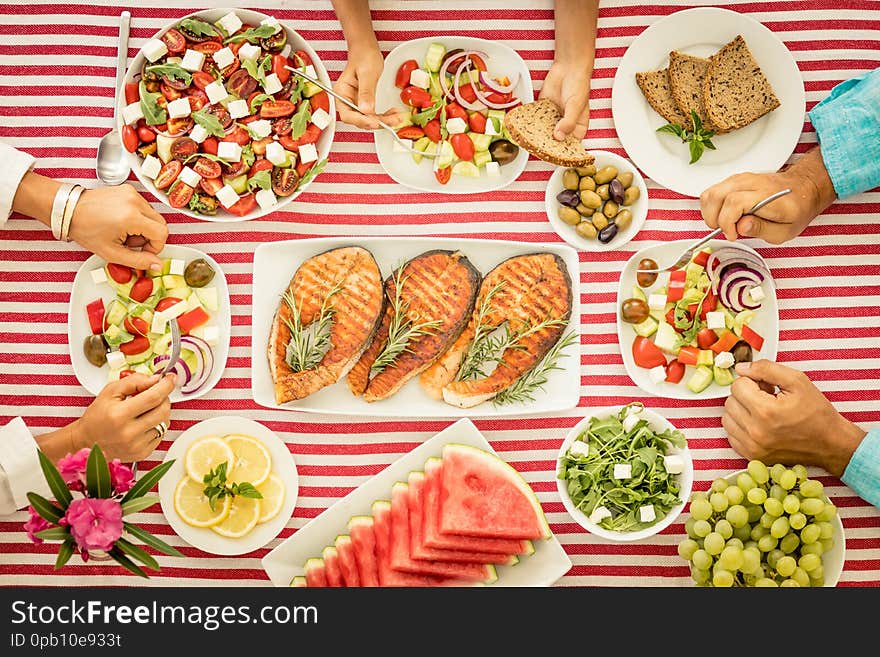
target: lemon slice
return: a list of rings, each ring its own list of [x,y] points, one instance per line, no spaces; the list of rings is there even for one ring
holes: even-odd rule
[[[236,434],[231,434],[224,437],[226,443],[234,454],[234,467],[230,468],[231,476],[226,477],[229,483],[237,483],[248,482],[255,486],[259,486],[267,480],[271,472],[271,455],[262,442],[251,436]]]
[[[192,443],[185,454],[185,467],[188,477],[197,482],[202,482],[205,475],[223,462],[227,462],[227,481],[230,474],[234,469],[235,455],[228,443],[218,436],[206,436]]]
[[[223,536],[231,538],[238,538],[246,535],[256,526],[259,521],[261,513],[260,499],[249,498],[237,496],[232,500],[228,514],[223,521],[210,527],[214,531]]]
[[[188,477],[183,477],[177,485],[174,492],[174,509],[183,521],[192,526],[199,527],[210,527],[223,521],[230,514],[231,500],[228,496],[216,501],[214,510],[211,509],[208,499],[203,493],[204,485],[195,481]]]
[[[264,496],[260,500],[261,511],[259,523],[263,523],[273,518],[278,514],[284,503],[286,491],[283,481],[275,474],[271,473],[268,479],[256,489]]]

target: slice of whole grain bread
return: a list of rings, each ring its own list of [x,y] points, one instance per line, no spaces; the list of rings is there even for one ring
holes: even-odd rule
[[[703,85],[710,60],[689,55],[676,51],[671,51],[669,55],[669,66],[668,70],[671,95],[676,105],[682,114],[688,118],[688,127],[692,126],[691,111],[695,111],[706,129],[717,131],[713,123],[708,119],[705,109],[703,98]]]
[[[680,111],[671,94],[668,69],[646,72],[636,72],[636,80],[638,85],[651,107],[659,114],[670,123],[686,127],[691,125],[690,119]]]
[[[504,118],[504,126],[515,143],[540,159],[565,167],[584,167],[594,162],[594,157],[586,151],[580,140],[571,135],[562,141],[556,140],[552,133],[562,114],[551,99],[541,99],[515,108],[507,112]]]
[[[749,124],[778,107],[780,103],[769,81],[754,58],[742,36],[740,34],[710,58],[708,68],[703,85],[702,94],[707,115],[713,125],[724,131],[739,129]]]

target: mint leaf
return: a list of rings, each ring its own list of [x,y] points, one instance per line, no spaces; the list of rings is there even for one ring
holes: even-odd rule
[[[293,140],[299,139],[305,132],[311,117],[310,103],[305,101],[300,103],[300,105],[296,112],[291,118],[291,128],[292,128],[290,136]]]
[[[271,176],[270,171],[264,169],[255,174],[248,180],[247,184],[249,191],[254,191],[257,189],[261,189],[265,190],[271,188]]]
[[[167,122],[167,113],[165,109],[159,106],[157,98],[161,96],[160,92],[150,93],[147,89],[143,80],[139,84],[140,98],[140,105],[147,125],[159,125]]]
[[[689,163],[692,164],[699,160],[702,155],[704,151],[704,146],[701,140],[695,139],[690,139],[688,143],[689,145],[690,154],[691,158]]]
[[[201,126],[211,135],[216,136],[221,138],[225,136],[225,131],[219,119],[204,108],[190,114],[195,123]]]
[[[216,28],[210,24],[201,20],[194,18],[185,18],[179,24],[180,28],[191,33],[192,34],[200,36],[217,36],[218,32]]]
[[[680,137],[684,142],[685,138],[685,132],[682,126],[677,125],[675,124],[669,123],[657,129],[657,132],[662,133],[670,134]]]
[[[180,80],[189,85],[192,81],[192,77],[191,73],[178,64],[172,63],[170,64],[158,64],[147,66],[145,70],[149,73],[154,73],[161,76],[166,76],[170,78]]]
[[[275,35],[276,29],[273,25],[261,25],[257,27],[247,30],[240,34],[235,35],[224,40],[224,44],[235,43],[243,41],[248,41],[251,43],[256,43],[259,39]]]

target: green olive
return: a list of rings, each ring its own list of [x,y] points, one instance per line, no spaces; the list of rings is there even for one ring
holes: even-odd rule
[[[590,217],[595,213],[595,209],[587,207],[581,203],[577,205],[576,209],[579,214],[584,217]]]
[[[186,267],[184,273],[184,278],[187,285],[191,287],[203,287],[209,283],[214,277],[215,271],[207,261],[202,258],[198,258],[190,262]]]
[[[97,335],[93,334],[88,336],[85,340],[83,347],[84,354],[88,362],[98,367],[103,366],[107,361],[107,345],[104,340],[102,335]]]
[[[629,227],[632,221],[632,214],[630,210],[626,209],[621,209],[617,214],[614,219],[615,224],[618,226],[619,231],[622,231]]]
[[[580,192],[581,203],[588,208],[599,209],[602,204],[602,199],[595,191],[585,190]]]
[[[579,186],[580,179],[577,173],[574,169],[569,169],[564,172],[563,177],[563,188],[570,190],[578,190]]]
[[[640,195],[640,191],[639,187],[635,186],[630,186],[625,190],[624,194],[623,205],[628,206],[633,204],[639,199]]]
[[[566,206],[560,206],[557,211],[558,216],[560,220],[569,225],[577,225],[581,220],[581,215],[573,208]]]
[[[600,185],[608,183],[618,175],[618,169],[613,166],[606,166],[596,172],[594,176],[596,183]]]
[[[614,200],[609,200],[604,203],[603,209],[603,214],[609,219],[613,219],[617,215],[619,208],[618,204]]]
[[[588,239],[595,239],[599,233],[590,221],[583,221],[575,227],[576,233],[581,237]]]
[[[604,184],[597,187],[596,193],[603,201],[607,201],[610,197],[610,191],[609,184]]]
[[[591,221],[593,225],[597,230],[601,230],[609,225],[609,219],[603,214],[597,213],[592,216]]]
[[[590,165],[586,167],[578,167],[574,170],[581,176],[591,176],[596,173],[596,169],[595,165]]]
[[[623,172],[618,175],[617,178],[625,189],[630,187],[632,184],[634,176],[632,172]]]
[[[586,190],[593,191],[597,188],[595,182],[592,177],[586,176],[579,179],[579,189],[582,191]]]

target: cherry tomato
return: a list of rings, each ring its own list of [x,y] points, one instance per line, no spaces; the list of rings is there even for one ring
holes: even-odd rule
[[[476,101],[477,96],[472,84],[465,84],[459,86],[459,93],[464,100],[470,102]]]
[[[187,45],[185,37],[178,31],[172,28],[162,35],[161,39],[165,44],[168,50],[168,54],[173,55],[182,55],[186,49]]]
[[[177,181],[168,192],[168,203],[171,208],[183,208],[188,204],[194,192],[194,188],[186,184],[181,181]]]
[[[193,167],[194,171],[204,178],[220,178],[222,171],[220,163],[202,157],[197,159]]]
[[[395,84],[398,88],[402,89],[409,85],[412,71],[420,68],[418,63],[414,58],[403,62],[398,69],[395,78]]]
[[[131,280],[133,273],[131,268],[127,266],[115,263],[107,263],[107,270],[112,279],[117,283],[122,285],[126,284]]]
[[[134,355],[142,353],[150,348],[150,340],[145,336],[136,336],[128,342],[121,344],[119,348],[122,353],[126,355]]]
[[[137,133],[138,137],[142,142],[151,143],[156,140],[156,134],[154,130],[145,126],[137,128]]]
[[[469,115],[468,120],[469,127],[472,132],[484,134],[487,122],[486,116],[479,112],[475,112]]]
[[[397,132],[397,134],[400,138],[405,139],[418,140],[425,134],[425,130],[417,125],[412,125],[401,128]]]
[[[215,155],[217,154],[218,144],[218,139],[215,137],[207,137],[202,143],[202,148],[203,152]]]
[[[453,101],[447,104],[446,108],[446,112],[447,120],[454,118],[461,118],[467,122],[468,118],[467,112],[462,106],[457,103]]]
[[[246,166],[243,160],[239,160],[238,162],[231,162],[225,163],[225,168],[223,176],[224,180],[235,178],[245,173]]]
[[[302,68],[303,66],[314,65],[309,55],[303,50],[296,50],[293,55],[294,59],[296,63],[296,67]]]
[[[100,298],[86,305],[87,315],[92,334],[101,334],[104,329],[104,325],[105,309],[103,300]]]
[[[321,130],[314,124],[309,124],[304,134],[298,139],[294,140],[288,135],[279,136],[279,141],[286,149],[294,152],[298,152],[299,146],[304,144],[315,143],[319,138],[321,134]]]
[[[194,85],[199,89],[205,89],[207,86],[215,81],[214,77],[210,74],[206,72],[202,71],[195,71],[192,75]]]
[[[271,178],[273,192],[278,196],[284,197],[289,196],[295,191],[299,181],[299,176],[295,170],[291,168],[274,167],[272,171]]]
[[[169,119],[166,132],[171,136],[178,136],[186,134],[193,127],[194,123],[193,119],[188,116],[186,117],[181,117]]]
[[[249,172],[247,176],[251,177],[257,173],[264,170],[272,170],[274,165],[270,161],[263,158],[256,159]]]
[[[329,114],[330,108],[329,96],[326,91],[321,91],[309,99],[311,110],[314,113],[318,108],[322,109]]]
[[[140,317],[126,317],[124,321],[124,326],[125,330],[134,335],[146,336],[149,330],[149,327],[146,321]]]
[[[447,184],[450,180],[452,167],[445,167],[441,168],[434,172],[435,176],[439,183],[443,184]]]
[[[196,51],[204,53],[206,56],[206,60],[212,55],[222,48],[221,44],[215,41],[206,41],[204,42],[195,44],[191,47]]]
[[[199,90],[195,90],[199,93],[190,93],[188,96],[188,100],[190,107],[192,113],[203,108],[208,102],[207,96]]]
[[[286,117],[292,115],[296,110],[296,106],[290,101],[273,101],[267,100],[262,105],[260,109],[260,116],[263,118],[273,118]]]
[[[438,143],[441,139],[441,125],[439,119],[432,119],[425,124],[424,131],[425,135],[434,143]]]
[[[221,70],[220,72],[223,79],[229,79],[233,73],[239,70],[241,65],[240,60],[236,58],[231,64]],[[242,44],[235,44],[240,46]]]
[[[124,146],[127,151],[133,153],[137,148],[139,144],[139,140],[135,129],[129,125],[124,125],[122,129],[122,141]]]
[[[183,96],[183,92],[168,85],[163,81],[160,86],[160,90],[165,99],[169,101],[173,101]]]
[[[131,83],[127,83],[125,86],[125,96],[126,104],[130,104],[139,101],[139,84],[135,82]]]
[[[238,216],[244,216],[252,212],[257,205],[256,199],[254,193],[248,193],[241,196],[239,200],[228,209],[229,212]]]
[[[130,298],[138,302],[143,302],[153,293],[154,287],[154,278],[143,276],[136,280],[129,294]]]
[[[467,134],[460,133],[452,135],[450,141],[456,155],[462,160],[469,161],[473,159],[474,155],[474,146],[473,142]]]
[[[159,173],[154,181],[155,188],[162,190],[168,188],[176,179],[183,167],[182,162],[178,160],[173,159],[163,165]]]
[[[161,299],[157,303],[155,309],[157,312],[161,312],[173,306],[182,301],[180,298],[174,297],[169,296]]]
[[[237,127],[220,140],[224,142],[233,142],[243,146],[250,143],[251,139],[249,134],[246,129],[238,125]]]
[[[211,196],[215,196],[217,192],[224,185],[223,181],[218,178],[203,178],[200,182],[200,186],[205,193]]]
[[[511,93],[505,93],[491,92],[486,95],[487,100],[493,103],[499,103],[501,104],[509,102],[513,99]]]
[[[658,366],[667,366],[666,358],[662,351],[650,340],[642,336],[636,336],[632,346],[632,352],[634,360],[637,366],[648,369],[651,369]]]
[[[298,163],[295,168],[296,172],[300,178],[304,177],[307,171],[313,167],[317,162],[313,161],[308,163]]]
[[[413,107],[421,108],[425,108],[429,107],[433,104],[433,100],[429,92],[423,89],[411,85],[405,87],[400,94],[401,100],[406,104]]]
[[[191,138],[183,136],[176,139],[171,143],[170,152],[172,159],[183,162],[198,152],[198,144]]]
[[[230,76],[225,85],[227,90],[231,93],[236,95],[240,98],[246,98],[257,89],[257,82],[250,74],[247,70],[241,69],[236,71]]]
[[[272,72],[276,74],[280,82],[283,84],[288,80],[291,74],[290,70],[286,68],[287,64],[287,57],[280,54],[272,54]]]
[[[718,338],[717,334],[712,329],[704,328],[697,333],[697,342],[700,349],[708,349],[717,342]]]
[[[258,140],[252,142],[252,148],[255,155],[260,156],[265,156],[267,146],[275,139],[270,135],[262,139]]]
[[[679,383],[682,379],[685,373],[686,368],[684,364],[675,359],[666,364],[666,376],[665,381],[672,383]]]
[[[178,325],[182,334],[187,334],[193,329],[206,323],[210,320],[210,316],[205,310],[200,307],[194,309],[180,315],[177,319]]]

